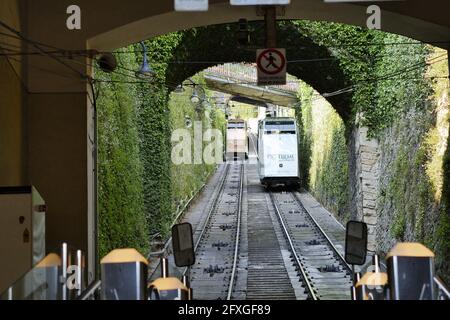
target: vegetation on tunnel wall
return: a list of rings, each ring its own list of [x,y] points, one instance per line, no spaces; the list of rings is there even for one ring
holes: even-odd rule
[[[159,63],[152,65],[156,73],[152,81],[148,82],[134,78],[134,70],[138,69],[142,61],[141,47],[137,45],[118,50],[116,54],[119,64],[118,72],[108,74],[96,69],[96,90],[98,95],[99,157],[99,245],[100,257],[115,248],[134,247],[144,254],[148,253],[153,242],[166,239],[170,231],[170,226],[177,212],[201,185],[205,182],[207,177],[214,169],[215,165],[187,165],[175,166],[171,161],[171,131],[185,126],[186,117],[202,122],[203,129],[216,128],[223,130],[225,119],[224,114],[213,106],[198,113],[198,107],[189,102],[193,88],[189,88],[182,94],[171,93],[165,82],[165,73],[168,67],[164,62],[163,57],[170,58],[170,48],[177,43],[178,35],[174,34],[146,42],[151,57],[158,57]],[[202,80],[201,75],[195,80]]]
[[[139,154],[140,150],[138,130],[138,97],[136,87],[130,84],[120,83],[128,80],[123,75],[115,74],[105,74],[97,70],[96,79],[109,82],[97,82],[96,89],[99,94],[97,99],[98,117],[98,140],[99,148],[98,152],[99,184],[99,253],[101,258],[114,248],[133,247],[144,253],[148,251],[148,231],[146,227],[146,217],[144,212],[143,169]],[[119,55],[120,65],[132,69],[137,67],[135,60],[133,55]]]
[[[436,253],[436,263],[440,275],[448,280],[450,279],[450,248],[449,207],[446,201],[444,180],[450,173],[444,162],[448,146],[449,116],[448,91],[448,79],[439,78],[447,73],[447,58],[442,59],[443,51],[436,48],[421,46],[407,47],[385,47],[383,61],[384,69],[391,65],[409,65],[415,62],[419,67],[402,78],[394,81],[383,81],[376,86],[376,97],[378,106],[384,106],[381,112],[391,120],[378,136],[381,143],[381,190],[377,205],[380,224],[377,238],[381,252],[387,252],[396,241],[415,241],[423,243]],[[383,231],[386,224],[389,230],[387,234]],[[396,36],[389,36],[390,40],[397,39]],[[424,65],[424,60],[428,61],[428,65]]]
[[[188,130],[191,138],[191,155],[194,156],[194,132],[195,128],[201,128],[203,133],[210,129],[216,129],[220,130],[222,134],[226,122],[224,112],[214,107],[212,100],[210,100],[211,105],[203,106],[201,102],[197,105],[192,103],[190,99],[194,91],[192,86],[185,86],[184,91],[180,93],[173,92],[170,97],[169,105],[171,129],[172,131],[180,129]],[[175,164],[171,161],[171,177],[173,192],[173,199],[172,203],[174,204],[173,212],[177,212],[184,207],[187,202],[203,185],[212,172],[216,169],[216,165],[203,163],[199,164]],[[201,74],[192,78],[197,83],[202,83],[203,81]],[[207,142],[203,141],[202,144],[205,148]],[[209,91],[206,89],[206,95],[209,96]],[[180,142],[176,141],[171,144],[173,145]]]
[[[349,106],[352,111],[350,121],[346,120],[348,138],[354,125],[367,126],[369,137],[376,138],[381,144],[380,193],[377,204],[378,227],[376,232],[379,253],[385,253],[398,241],[417,241],[425,244],[435,251],[438,270],[443,277],[449,280],[449,245],[450,241],[448,187],[449,183],[448,146],[448,81],[445,77],[448,71],[446,52],[401,36],[337,24],[299,21],[294,23],[312,40],[327,47],[338,60],[343,72],[351,80],[346,92],[338,95],[351,97]],[[302,170],[309,187],[321,201],[327,204],[327,198],[334,198],[328,189],[324,195],[314,192],[314,188],[324,173],[314,169],[314,140],[305,136],[302,142],[303,146],[310,154],[304,153],[306,168]],[[314,123],[314,116],[303,111],[301,116],[302,124]],[[325,176],[339,172],[341,166],[329,167]],[[325,128],[328,134],[333,128]],[[342,191],[346,193],[346,187],[342,185]]]
[[[302,82],[300,92],[301,110],[297,110],[297,116],[299,121],[300,133],[300,166],[302,179],[303,183],[319,201],[342,221],[348,220],[349,216],[348,203],[349,199],[348,192],[348,150],[346,145],[345,128],[344,122],[341,118],[327,101],[321,97],[309,86]]]

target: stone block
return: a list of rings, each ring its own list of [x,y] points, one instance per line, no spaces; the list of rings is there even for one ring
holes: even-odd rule
[[[364,218],[364,222],[368,224],[369,225],[376,225],[377,223],[378,217],[376,216],[366,216],[365,214]]]
[[[371,192],[376,193],[377,190],[375,186],[363,184],[362,187],[362,189],[363,193],[367,192]]]
[[[363,208],[374,209],[376,208],[376,201],[367,199],[366,198],[364,194],[363,204]]]
[[[363,196],[363,198],[366,202],[366,200],[370,201],[374,201],[375,202],[377,198],[377,193],[373,192],[365,192]]]
[[[376,210],[375,209],[365,208],[363,210],[365,218],[366,217],[372,217],[377,216]]]

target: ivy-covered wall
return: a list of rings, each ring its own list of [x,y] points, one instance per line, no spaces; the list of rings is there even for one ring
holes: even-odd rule
[[[144,197],[143,176],[144,168],[140,155],[138,116],[138,88],[134,85],[123,83],[127,81],[123,75],[115,74],[106,75],[98,71],[96,75],[97,80],[109,82],[97,82],[96,87],[98,94],[97,104],[98,120],[98,149],[99,203],[99,253],[101,258],[114,248],[135,247],[141,252],[147,252],[149,247],[148,239],[147,220],[144,209]],[[134,55],[119,54],[118,58],[121,66],[131,69],[137,67]]]
[[[430,65],[419,69],[403,81],[385,82],[377,88],[379,103],[384,106],[390,123],[378,135],[381,147],[380,184],[380,195],[377,206],[379,220],[377,232],[377,240],[380,252],[386,253],[396,241],[417,241],[423,243],[436,253],[436,261],[440,274],[448,280],[450,279],[450,236],[449,219],[450,209],[446,195],[444,181],[450,174],[444,162],[445,155],[448,149],[449,125],[448,80],[440,77],[448,73],[447,58],[440,49],[422,46],[408,49],[402,47],[386,49],[386,59],[392,63],[408,64],[427,60]]]
[[[194,141],[194,130],[200,126],[204,133],[210,129],[216,129],[220,130],[222,135],[225,127],[226,121],[224,112],[212,106],[213,99],[209,100],[212,105],[205,106],[201,103],[194,105],[190,100],[194,90],[192,86],[185,86],[182,93],[173,92],[170,97],[169,105],[171,116],[171,130],[184,129],[189,131],[191,139],[191,160],[193,160],[195,150]],[[171,165],[172,188],[173,192],[172,198],[173,208],[174,211],[179,211],[187,202],[203,185],[209,176],[216,168],[216,164],[194,164],[175,164],[172,160]],[[203,83],[202,74],[192,78],[197,83]],[[204,149],[209,142],[203,141],[202,144]],[[173,145],[180,142],[174,141]],[[205,92],[209,97],[209,91]]]
[[[194,127],[186,128],[186,116],[194,122],[200,121],[204,130],[215,128],[223,130],[225,119],[223,112],[216,110],[213,101],[207,110],[199,110],[199,106],[192,104],[190,100],[193,91],[192,87],[187,87],[183,93],[170,93],[164,82],[164,64],[155,65],[156,76],[150,83],[134,78],[130,71],[139,69],[142,55],[139,50],[139,46],[132,46],[116,51],[119,64],[118,72],[108,74],[96,70],[96,83],[98,116],[99,148],[98,164],[99,168],[99,251],[101,258],[114,248],[134,247],[144,254],[149,253],[152,242],[166,239],[170,226],[179,210],[186,202],[206,181],[209,174],[215,169],[215,165],[197,164],[174,165],[171,160],[171,152],[172,148],[171,135],[174,130],[183,128],[189,130],[193,138]],[[147,43],[155,55],[159,50],[160,46],[156,41]],[[203,77],[199,76],[195,79],[201,81]]]
[[[300,166],[303,185],[307,187],[316,198],[328,209],[335,214],[342,221],[348,221],[350,216],[348,204],[349,199],[348,188],[348,151],[346,143],[345,125],[342,119],[328,102],[317,94],[310,86],[302,83],[300,91],[301,108],[297,113],[300,126]]]
[[[350,184],[337,186],[342,194],[348,194],[350,188],[349,204],[355,201],[353,188],[359,174],[351,162],[357,158],[352,152],[352,131],[356,127],[367,127],[369,137],[378,140],[380,147],[380,161],[378,177],[380,188],[376,203],[378,222],[376,229],[376,251],[384,255],[399,241],[413,241],[422,242],[436,253],[436,261],[439,274],[448,280],[450,272],[449,241],[450,237],[449,220],[448,180],[450,175],[448,160],[449,105],[448,100],[448,71],[446,51],[421,44],[405,37],[341,25],[298,22],[299,26],[313,40],[328,47],[339,60],[340,65],[353,84],[342,94],[350,96],[351,121],[345,121],[347,142],[350,151],[348,155]],[[311,191],[339,217],[356,217],[356,212],[351,211],[343,215],[341,210],[347,210],[344,201],[334,208],[330,204],[330,199],[336,199],[333,194],[334,180],[327,180],[343,169],[338,161],[335,166],[327,167],[325,159],[335,156],[327,154],[327,148],[315,149],[317,145],[326,141],[326,137],[336,130],[331,124],[315,129],[324,131],[314,131],[314,112],[308,113],[309,105],[303,102],[302,121],[305,133],[302,143],[310,154],[304,162],[307,167],[306,180]],[[333,187],[317,189],[319,181],[328,181]],[[318,166],[313,163],[322,158],[322,164]],[[313,129],[308,136],[308,125]]]

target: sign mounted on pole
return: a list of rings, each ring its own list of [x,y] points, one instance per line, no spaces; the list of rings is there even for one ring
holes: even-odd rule
[[[257,67],[258,85],[264,86],[269,85],[286,85],[286,72],[287,66],[286,53],[285,49],[277,48],[269,48],[267,49],[261,49],[257,50],[257,59],[256,61]]]
[[[249,6],[258,5],[256,6],[263,5],[288,5],[290,4],[290,0],[230,0],[230,4],[233,5]]]
[[[208,11],[209,1],[210,0],[175,0],[175,11]]]

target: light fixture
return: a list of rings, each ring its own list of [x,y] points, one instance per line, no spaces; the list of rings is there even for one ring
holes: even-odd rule
[[[96,60],[98,65],[103,72],[110,73],[115,71],[117,67],[117,61],[115,57],[112,53],[104,53]]]
[[[192,122],[191,118],[187,115],[185,117],[185,124],[186,128],[191,128],[192,126]]]
[[[193,104],[198,104],[200,102],[200,98],[197,90],[195,88],[194,91],[191,97],[191,99],[190,99]]]
[[[145,42],[140,42],[141,47],[142,45],[143,53],[143,62],[140,68],[136,73],[136,77],[144,79],[148,79],[152,78],[155,74],[154,70],[151,67],[148,61],[147,53],[147,49],[144,43]]]
[[[174,90],[175,93],[183,93],[185,90],[182,84],[181,84],[177,86]]]

